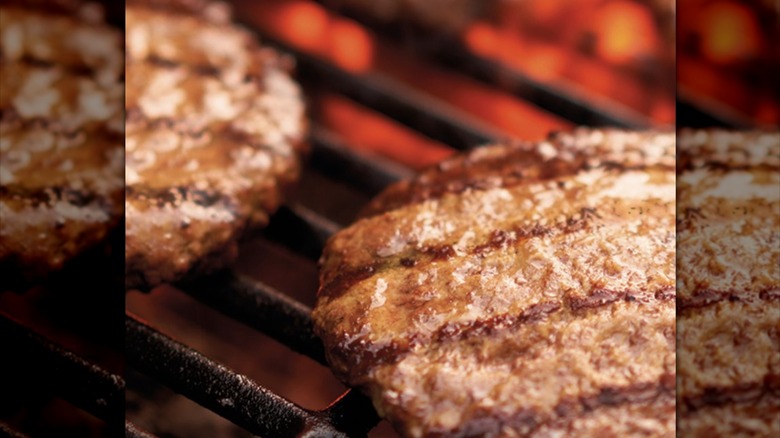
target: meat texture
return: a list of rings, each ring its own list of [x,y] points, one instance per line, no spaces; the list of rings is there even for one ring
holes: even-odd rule
[[[266,224],[270,215],[279,205],[285,188],[298,177],[305,136],[304,106],[299,88],[289,76],[290,62],[271,50],[263,47],[247,32],[230,23],[229,11],[224,4],[201,1],[134,0],[129,2],[126,10],[127,32],[126,237],[126,283],[128,287],[150,287],[163,282],[174,282],[222,267],[236,256],[238,240],[247,229]]]
[[[448,160],[414,178],[390,187],[367,207],[364,217],[329,240],[322,257],[321,285],[313,315],[315,331],[323,340],[331,368],[344,382],[370,395],[378,411],[406,436],[674,436],[675,424],[675,134],[582,129],[556,134],[538,144],[515,143],[485,147]]]
[[[0,167],[0,276],[5,284],[29,285],[60,269],[70,260],[103,241],[111,229],[118,226],[123,214],[123,140],[122,85],[123,61],[120,32],[104,23],[101,9],[95,5],[76,1],[7,1],[0,4]]]
[[[780,134],[776,132],[734,132],[719,130],[688,130],[680,134],[678,242],[678,406],[680,414],[678,430],[685,437],[740,436],[766,437],[780,436]]]

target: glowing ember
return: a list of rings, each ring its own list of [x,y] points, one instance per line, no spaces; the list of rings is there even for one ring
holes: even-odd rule
[[[756,19],[750,11],[738,3],[721,1],[711,5],[703,12],[701,20],[702,49],[706,57],[716,62],[723,63],[729,63],[746,59],[756,55],[761,49],[761,42]]]

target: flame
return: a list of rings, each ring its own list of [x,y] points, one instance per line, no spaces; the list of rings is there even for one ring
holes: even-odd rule
[[[286,29],[285,34],[295,45],[308,50],[316,50],[322,43],[322,35],[326,33],[329,25],[329,18],[327,13],[320,7],[312,3],[304,1],[293,1],[285,3],[275,14],[281,24],[280,29]]]
[[[623,63],[631,61],[637,57],[652,55],[658,45],[658,38],[655,24],[650,10],[644,6],[633,2],[620,1],[608,3],[597,12],[592,28],[597,35],[597,51],[602,58],[615,63]]]
[[[777,103],[771,100],[764,100],[758,104],[756,111],[755,118],[759,124],[770,126],[777,125],[780,120],[780,107],[778,107]]]
[[[702,14],[700,32],[702,36],[702,50],[705,56],[713,61],[720,63],[730,63],[754,56],[761,50],[761,40],[756,19],[747,8],[735,2],[725,1],[720,1],[709,6]]]
[[[320,99],[320,111],[324,125],[340,135],[349,145],[357,149],[377,154],[416,169],[420,169],[438,162],[453,154],[454,150],[439,143],[416,134],[409,129],[389,119],[355,103],[337,95],[327,94]]]
[[[501,41],[494,27],[489,24],[482,22],[476,22],[470,26],[464,31],[463,38],[467,46],[476,54],[488,57],[494,57],[498,55],[499,46]]]
[[[367,31],[355,23],[348,20],[340,19],[334,19],[328,31],[330,44],[330,54],[334,62],[343,69],[354,72],[362,72],[369,71],[373,65],[374,51],[374,44],[373,39]]]

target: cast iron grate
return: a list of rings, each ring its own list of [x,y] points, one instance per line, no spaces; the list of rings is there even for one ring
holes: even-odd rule
[[[131,314],[126,314],[126,356],[128,365],[257,435],[278,437],[297,436],[364,436],[380,421],[368,399],[354,390],[348,391],[325,409],[318,411],[304,409],[158,331]],[[352,74],[271,37],[248,23],[244,23],[265,41],[296,57],[300,82],[343,95],[360,104],[375,110],[425,136],[457,149],[467,149],[496,140],[502,136],[460,111],[432,100],[401,83]],[[297,352],[326,366],[322,344],[313,334],[309,308],[267,285],[229,271],[216,274],[193,283],[177,285],[180,290],[201,302],[273,338]],[[425,55],[445,67],[458,70],[482,82],[521,98],[577,124],[617,126],[639,128],[649,126],[649,122],[636,114],[609,108],[542,84],[472,54],[460,44],[436,44],[426,50]],[[124,426],[126,437],[152,437],[116,415],[122,411],[124,383],[121,377],[110,374],[39,336],[14,321],[1,318],[2,330],[13,334],[12,340],[23,354],[50,361],[53,366],[52,381],[66,399],[99,417]],[[407,169],[386,161],[356,153],[323,128],[314,125],[311,136],[312,154],[310,161],[313,170],[329,178],[346,184],[371,196],[393,182],[410,174]],[[265,234],[309,259],[317,260],[325,242],[339,227],[332,221],[299,204],[289,204],[278,212]],[[394,38],[390,29],[346,12],[377,31]],[[0,435],[16,436],[5,426],[0,424]]]

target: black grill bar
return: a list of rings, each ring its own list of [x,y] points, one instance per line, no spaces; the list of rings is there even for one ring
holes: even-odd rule
[[[595,104],[592,100],[578,94],[573,90],[547,85],[502,64],[498,62],[475,55],[458,40],[451,36],[436,34],[407,22],[402,26],[377,20],[352,8],[334,4],[336,2],[325,0],[313,0],[322,6],[360,23],[389,39],[404,43],[416,50],[445,67],[459,72],[490,86],[496,87],[576,124],[594,126],[612,126],[637,129],[649,127],[649,123],[645,117],[627,107],[603,103]]]
[[[264,333],[292,349],[326,366],[324,351],[321,341],[314,335],[310,315],[311,309],[269,286],[263,283],[229,271],[225,271],[190,283],[181,285],[180,289],[205,304],[243,323]]]
[[[4,315],[0,315],[0,333],[2,333],[5,351],[12,351],[16,353],[4,360],[22,359],[36,367],[44,367],[44,372],[31,377],[41,379],[59,395],[74,405],[111,424],[121,425],[124,420],[124,396],[125,382],[121,377],[110,373],[32,331],[28,328]]]
[[[269,225],[262,234],[272,241],[280,243],[292,250],[314,261],[318,260],[327,241],[334,233],[340,229],[339,225],[323,217],[305,206],[296,203],[292,203],[280,208],[272,218]]]
[[[330,423],[331,411],[316,412],[308,411],[265,389],[247,377],[236,373],[157,331],[129,314],[126,319],[127,360],[132,366],[151,377],[162,382],[174,390],[257,435],[273,437],[316,436],[343,437],[364,436],[376,423],[376,417],[360,416],[352,417],[348,423]]]
[[[319,90],[327,89],[333,92],[341,94],[362,105],[371,108],[428,137],[458,149],[464,150],[495,141],[503,135],[464,113],[420,93],[401,82],[374,74],[359,74],[350,73],[318,57],[299,50],[292,46],[259,30],[250,23],[243,23],[255,29],[263,42],[295,57],[297,68],[297,78],[305,85],[310,85]]]
[[[710,128],[715,127],[739,129],[748,129],[756,126],[745,118],[738,115],[735,111],[731,111],[723,105],[713,101],[707,102],[703,102],[701,98],[695,99],[690,93],[678,88],[678,93],[676,107],[677,126],[681,127],[700,128]]]
[[[338,399],[331,404],[328,408],[320,413],[338,430],[355,430],[359,432],[364,429],[367,431],[377,424],[380,420],[371,402],[362,394],[355,390],[349,390]],[[358,423],[359,429],[355,429],[356,425],[353,423]]]
[[[375,195],[394,182],[412,176],[412,172],[408,169],[377,157],[369,157],[354,151],[342,143],[332,134],[321,128],[314,128],[311,136],[312,150],[310,161],[315,169],[319,172],[333,180],[346,183],[371,196]]]

